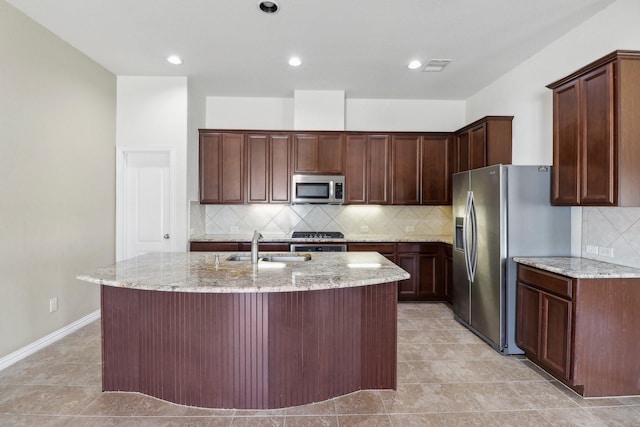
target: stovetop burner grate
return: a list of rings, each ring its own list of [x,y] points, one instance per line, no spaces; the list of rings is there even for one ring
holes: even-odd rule
[[[294,231],[292,234],[292,238],[297,238],[320,239],[340,239],[344,238],[344,234],[341,232],[321,231],[317,232],[311,231]]]

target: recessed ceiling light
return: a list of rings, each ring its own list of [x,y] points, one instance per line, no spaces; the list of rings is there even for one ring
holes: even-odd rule
[[[453,61],[450,59],[433,59],[427,64],[423,70],[423,71],[430,72],[438,72],[442,71],[445,67],[451,63]]]
[[[290,66],[297,67],[301,65],[302,63],[301,59],[298,57],[291,57],[288,62]]]
[[[420,61],[416,60],[412,60],[408,65],[408,68],[413,70],[418,69],[421,67],[422,67],[422,63]]]
[[[179,57],[175,55],[170,55],[172,56],[167,57],[167,61],[172,64],[177,65],[179,65],[183,63],[182,59]]]
[[[258,5],[261,11],[265,13],[270,14],[276,13],[279,9],[279,7],[277,3],[272,1],[261,1]]]

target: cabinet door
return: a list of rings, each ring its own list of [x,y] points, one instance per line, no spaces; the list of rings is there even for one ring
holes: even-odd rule
[[[539,361],[543,366],[569,380],[571,377],[571,349],[572,305],[571,301],[543,292],[542,291],[541,298],[540,346],[539,353]]]
[[[444,291],[445,300],[452,304],[453,288],[453,274],[452,251],[452,245],[448,244],[441,244],[442,262],[442,278],[438,280],[441,280]]]
[[[392,185],[391,196],[392,204],[405,205],[420,203],[420,195],[419,191],[420,179],[420,137],[416,136],[398,136],[392,137],[391,172]]]
[[[419,280],[418,287],[418,298],[422,300],[432,300],[442,298],[444,298],[444,290],[438,290],[438,261],[437,250],[433,253],[418,255]]]
[[[248,180],[248,192],[247,199],[249,203],[265,203],[269,202],[269,148],[268,135],[253,135],[249,134],[247,137],[247,158]]]
[[[293,172],[296,173],[315,172],[317,167],[318,160],[317,159],[318,146],[317,135],[305,135],[299,134],[293,136],[294,152]]]
[[[367,197],[366,193],[367,187],[367,137],[366,135],[348,135],[346,140],[345,151],[346,166],[345,171],[346,190],[345,201],[348,204],[363,204],[367,202]]]
[[[407,301],[418,301],[437,300],[441,301],[445,299],[443,286],[439,286],[438,249],[440,245],[433,243],[398,243],[396,253],[397,264],[411,274],[411,278],[398,282],[399,295],[399,299]]]
[[[342,134],[298,134],[294,135],[294,173],[316,173],[339,174],[343,174],[343,160],[344,140]]]
[[[219,133],[200,134],[200,148],[199,152],[200,158],[200,203],[244,203],[244,134]]]
[[[486,166],[486,124],[482,124],[469,130],[469,145],[470,149],[469,156],[469,169],[474,169]]]
[[[407,272],[412,276],[408,279],[398,281],[398,300],[415,300],[418,298],[419,288],[419,265],[418,256],[415,254],[398,253],[396,256],[396,264]]]
[[[221,171],[220,182],[221,186],[220,190],[221,198],[221,203],[244,203],[245,199],[244,195],[245,191],[244,142],[244,134],[226,134],[222,134],[221,149],[219,167]]]
[[[390,138],[388,135],[370,135],[368,138],[367,157],[368,155],[367,180],[366,186],[367,190],[367,203],[374,204],[389,204],[389,174]]]
[[[609,63],[587,74],[580,79],[580,95],[582,111],[581,134],[580,139],[581,143],[580,147],[582,155],[581,170],[581,204],[610,205],[615,205],[615,196],[614,187],[616,172],[614,144],[613,112],[614,108],[613,85],[613,64]]]
[[[343,174],[344,172],[343,160],[344,144],[344,139],[342,134],[322,134],[318,136],[318,144],[317,165],[316,172],[320,173],[337,174]]]
[[[270,148],[269,176],[270,178],[270,203],[288,203],[290,200],[291,171],[290,164],[290,149],[291,145],[289,135],[271,135]]]
[[[220,156],[220,150],[222,135],[219,133],[213,133],[209,134],[201,134],[199,138],[199,181],[200,203],[220,203],[221,199],[220,194],[220,172],[219,168]]]
[[[555,205],[578,205],[580,201],[580,172],[579,151],[580,127],[579,94],[578,81],[572,81],[554,90],[553,97],[553,157],[552,180],[552,192],[551,203]]]
[[[446,205],[451,203],[450,197],[451,195],[450,189],[451,173],[449,169],[449,159],[451,148],[451,136],[422,136],[422,163],[421,204]]]
[[[516,344],[523,350],[536,358],[539,356],[539,325],[541,320],[540,315],[540,292],[537,290],[528,286],[521,282],[518,282],[517,296],[516,321]]]
[[[469,133],[466,131],[456,135],[456,154],[457,158],[456,167],[457,172],[461,172],[466,171],[470,169],[469,159],[470,153],[470,142]]]

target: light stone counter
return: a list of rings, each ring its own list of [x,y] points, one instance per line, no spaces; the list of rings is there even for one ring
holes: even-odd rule
[[[355,234],[347,235],[342,239],[322,239],[294,238],[284,235],[271,235],[263,233],[263,238],[260,242],[289,242],[293,243],[300,242],[331,243],[349,243],[372,242],[417,242],[452,243],[452,235],[440,234],[426,234],[404,235],[400,236],[394,235],[368,234]],[[190,241],[195,242],[250,242],[253,234],[205,234],[191,236]]]
[[[411,275],[376,252],[355,252],[311,253],[311,260],[280,263],[260,262],[255,269],[250,261],[228,261],[227,257],[236,254],[232,252],[187,252],[185,253],[149,253],[77,276],[80,280],[102,285],[143,290],[207,293],[236,293],[304,291],[365,286],[408,279]],[[216,253],[219,259],[219,265],[215,263]],[[289,256],[295,253],[284,253]]]
[[[578,257],[514,257],[515,262],[569,277],[581,279],[620,278],[640,278],[640,269]]]

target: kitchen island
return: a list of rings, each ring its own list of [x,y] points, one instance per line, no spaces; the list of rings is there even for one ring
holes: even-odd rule
[[[396,389],[397,283],[410,275],[376,252],[313,253],[309,261],[258,262],[228,260],[234,253],[190,252],[146,254],[82,275],[78,279],[101,285],[103,390],[139,392],[179,404],[211,408],[268,409],[307,404],[364,389]]]

